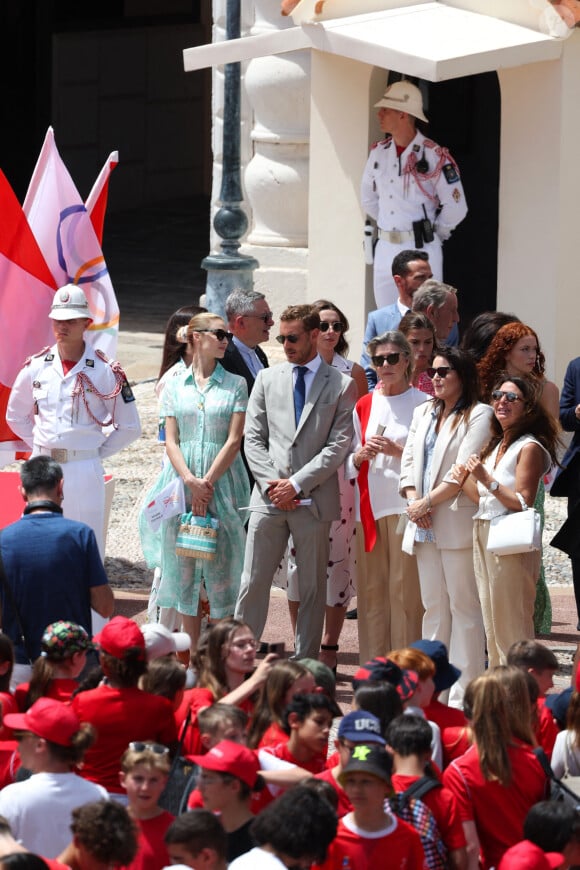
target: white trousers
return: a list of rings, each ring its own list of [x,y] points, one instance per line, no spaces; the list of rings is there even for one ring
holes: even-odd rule
[[[474,678],[483,673],[485,660],[485,636],[482,612],[475,576],[472,547],[457,550],[439,549],[434,543],[415,543],[422,602],[425,609],[422,635],[424,639],[439,640],[447,646],[450,662],[460,668],[462,673],[457,683],[450,690],[449,705],[461,707],[465,686]]]

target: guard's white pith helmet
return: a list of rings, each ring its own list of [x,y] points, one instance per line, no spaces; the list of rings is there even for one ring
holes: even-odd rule
[[[389,86],[386,90],[383,96],[375,105],[376,108],[382,107],[389,108],[408,113],[414,117],[428,123],[428,120],[423,111],[423,105],[422,96],[419,88],[407,81],[399,81]]]
[[[79,318],[92,318],[87,299],[81,288],[76,285],[71,284],[67,284],[56,291],[49,315],[50,318],[56,320],[69,320]]]

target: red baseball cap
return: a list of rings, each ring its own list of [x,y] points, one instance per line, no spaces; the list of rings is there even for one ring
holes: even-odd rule
[[[94,637],[93,641],[104,652],[118,659],[123,659],[130,648],[141,648],[145,657],[145,639],[139,627],[134,621],[123,616],[115,616],[107,623],[99,634]]]
[[[565,859],[563,854],[555,852],[544,852],[539,846],[528,840],[523,840],[506,851],[499,863],[498,870],[555,870],[560,867],[564,863]]]
[[[73,736],[79,731],[81,724],[76,714],[70,706],[60,701],[42,696],[24,713],[6,714],[3,718],[3,723],[13,730],[30,732],[51,742],[64,746],[71,746]]]
[[[251,788],[254,788],[260,769],[260,764],[256,754],[251,750],[241,744],[228,740],[222,740],[204,755],[197,755],[189,756],[193,762],[203,769],[229,774],[241,780]]]

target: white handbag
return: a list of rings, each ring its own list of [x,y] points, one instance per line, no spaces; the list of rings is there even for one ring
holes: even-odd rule
[[[495,555],[502,556],[540,550],[542,541],[540,513],[533,508],[529,508],[521,495],[516,493],[522,505],[522,510],[518,512],[512,512],[495,517],[490,520],[490,526],[487,544],[487,550]]]

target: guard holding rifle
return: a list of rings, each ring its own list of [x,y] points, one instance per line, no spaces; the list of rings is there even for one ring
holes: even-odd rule
[[[373,145],[362,177],[361,198],[364,211],[377,222],[378,237],[374,257],[374,291],[377,308],[396,303],[397,290],[390,271],[394,256],[402,250],[412,248],[427,251],[434,279],[442,280],[442,243],[467,214],[467,205],[457,165],[447,149],[424,136],[416,127],[416,118],[426,123],[420,89],[406,81],[400,81],[389,86],[377,104],[380,127],[387,137]]]

